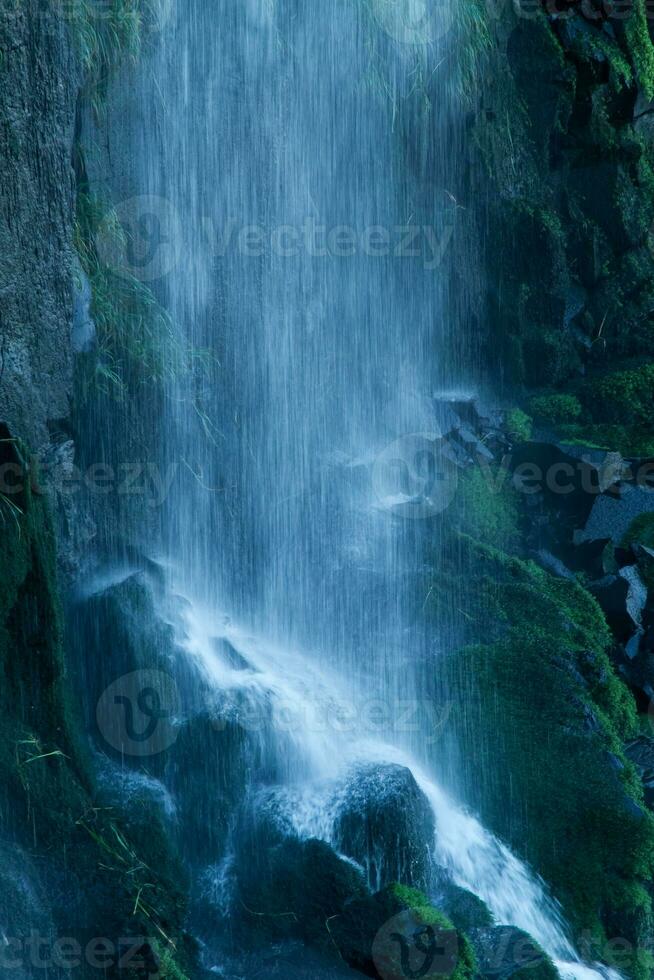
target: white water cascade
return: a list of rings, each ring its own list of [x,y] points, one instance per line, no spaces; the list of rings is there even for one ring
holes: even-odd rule
[[[609,973],[579,961],[558,908],[538,878],[439,786],[436,761],[425,748],[427,725],[406,731],[373,724],[361,707],[373,700],[386,706],[421,700],[449,636],[434,636],[415,613],[417,580],[427,542],[437,563],[440,537],[429,510],[400,514],[396,505],[416,502],[413,489],[389,478],[383,462],[413,452],[421,437],[440,430],[434,392],[471,385],[480,373],[466,327],[475,268],[452,270],[458,256],[456,183],[464,129],[458,101],[456,1],[434,14],[418,0],[408,10],[394,0],[178,0],[169,10],[134,99],[136,124],[128,136],[136,187],[159,222],[158,263],[145,267],[192,352],[210,351],[211,377],[171,377],[162,416],[162,464],[182,473],[162,510],[163,548],[181,594],[190,597],[184,645],[217,692],[240,712],[272,711],[273,723],[256,727],[266,752],[276,754],[278,790],[289,797],[297,832],[331,840],[331,804],[351,767],[364,761],[408,766],[434,811],[434,857],[460,885],[484,899],[499,923],[528,931],[556,961],[563,976],[584,979]],[[225,639],[246,665],[236,669],[216,652],[215,637]]]

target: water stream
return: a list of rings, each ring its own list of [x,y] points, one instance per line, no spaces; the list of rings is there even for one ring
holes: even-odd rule
[[[435,556],[440,543],[430,518],[448,502],[437,497],[425,510],[421,447],[441,429],[435,392],[467,386],[474,372],[465,331],[466,291],[450,295],[447,254],[459,207],[450,190],[462,129],[458,116],[456,54],[451,48],[453,9],[421,20],[418,0],[409,31],[405,9],[391,0],[240,0],[184,0],[170,10],[138,98],[142,122],[135,148],[140,185],[165,232],[162,297],[193,351],[212,350],[212,382],[171,378],[164,416],[163,464],[182,468],[163,514],[164,548],[176,569],[178,591],[194,599],[187,616],[187,648],[219,691],[278,706],[280,788],[293,794],[297,831],[331,840],[329,802],[349,767],[366,760],[409,766],[433,809],[436,822],[435,857],[461,885],[483,898],[500,923],[516,925],[533,935],[558,963],[563,974],[580,978],[594,975],[576,956],[557,906],[534,875],[439,786],[423,728],[371,730],[360,707],[374,700],[390,708],[412,700],[423,704],[425,669],[436,671],[441,643],[414,616],[416,580],[427,535]],[[250,667],[236,670],[216,653],[214,637],[224,637]]]

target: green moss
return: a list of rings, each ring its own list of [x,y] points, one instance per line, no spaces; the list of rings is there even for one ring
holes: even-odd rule
[[[636,947],[642,945],[651,922],[651,900],[644,901],[642,887],[654,871],[654,819],[644,806],[640,780],[622,751],[623,742],[638,730],[635,701],[615,673],[608,655],[612,638],[598,604],[579,583],[552,577],[540,567],[470,543],[476,554],[477,578],[470,585],[468,610],[477,621],[484,622],[485,642],[456,653],[447,672],[449,690],[460,690],[460,704],[450,716],[462,748],[461,773],[467,794],[492,828],[511,843],[553,887],[575,929],[600,937],[623,935]],[[628,968],[633,975],[644,976],[640,960],[634,954]]]
[[[576,396],[568,394],[552,394],[532,398],[529,403],[530,412],[536,418],[552,424],[571,423],[578,419],[582,412],[581,404]]]
[[[518,544],[520,525],[518,493],[514,489],[508,474],[495,465],[489,465],[484,468],[474,467],[464,471],[459,476],[456,499],[453,510],[448,514],[448,518],[456,527],[487,545],[510,549]]]
[[[630,56],[634,66],[637,79],[648,101],[654,98],[654,47],[649,33],[648,22],[648,13],[646,0],[633,0],[631,12],[625,26],[625,34]]]
[[[147,33],[158,25],[161,12],[161,3],[157,0],[107,0],[99,5],[93,0],[66,0],[66,18],[70,27],[85,78],[84,95],[98,113],[102,110],[106,98],[108,83],[116,67],[125,61],[134,63],[138,59]]]
[[[0,461],[11,463],[18,471],[14,504],[19,511],[4,523],[0,537],[0,784],[3,788],[3,803],[0,821],[3,837],[18,843],[53,875],[79,882],[86,895],[85,911],[93,935],[112,937],[157,934],[168,947],[167,936],[179,938],[186,908],[179,888],[183,877],[157,818],[151,814],[146,833],[136,845],[121,828],[119,818],[94,806],[94,781],[91,761],[82,735],[83,725],[73,701],[64,647],[62,617],[59,601],[54,537],[46,498],[39,493],[26,449],[2,429]],[[76,914],[55,906],[53,912],[60,935],[79,936],[81,929]],[[179,956],[184,959],[184,942],[181,938]]]
[[[625,425],[644,425],[651,426],[654,421],[654,400],[651,395],[654,388],[654,363],[647,363],[631,369],[617,371],[591,379],[583,386],[581,396],[594,422]]]
[[[84,398],[94,389],[121,399],[128,390],[174,378],[189,371],[193,358],[202,356],[188,351],[178,330],[151,290],[130,272],[124,260],[127,238],[114,209],[85,193],[79,193],[77,201],[77,218],[75,232],[75,243],[82,267],[90,283],[92,295],[91,313],[97,332],[97,350],[80,360],[81,394]]]
[[[471,980],[476,974],[476,959],[469,941],[465,935],[456,931],[450,920],[430,903],[422,892],[393,883],[374,895],[356,899],[348,904],[330,925],[330,933],[343,958],[348,964],[370,976],[378,975],[376,961],[382,953],[389,975],[405,975],[400,962],[401,946],[400,935],[407,940],[421,925],[456,936],[456,947],[451,949],[456,959],[446,974],[454,980]],[[397,926],[394,934],[379,948],[379,936],[393,924]],[[448,950],[452,947],[448,941]]]
[[[526,442],[531,438],[532,432],[532,418],[521,409],[515,408],[508,412],[506,418],[506,425],[507,431],[511,439],[516,442]]]

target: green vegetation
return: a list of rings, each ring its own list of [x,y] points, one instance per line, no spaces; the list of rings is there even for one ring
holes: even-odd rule
[[[83,192],[78,195],[75,242],[83,270],[90,283],[92,296],[91,314],[97,331],[97,349],[84,362],[83,394],[94,388],[121,399],[127,391],[143,385],[171,380],[189,370],[193,355],[187,350],[177,329],[150,289],[121,264],[128,242],[115,210]]]
[[[119,817],[95,806],[92,768],[85,744],[79,737],[84,728],[73,699],[64,652],[63,626],[58,594],[54,537],[46,498],[34,489],[27,449],[9,436],[0,440],[0,460],[18,468],[12,519],[3,524],[0,544],[0,778],[3,788],[3,833],[53,874],[92,884],[86,896],[86,914],[97,935],[113,937],[156,935],[169,967],[161,975],[173,979],[184,976],[173,963],[184,964],[189,955],[180,936],[185,909],[179,885],[183,877],[156,816],[152,815],[139,839],[131,839],[121,827]],[[80,928],[75,909],[53,909],[60,935],[76,936]]]
[[[581,396],[588,411],[595,423],[619,424],[626,426],[647,426],[651,428],[654,423],[654,363],[646,363],[632,369],[621,370],[602,375],[591,379],[581,388]]]
[[[509,841],[552,886],[575,930],[586,931],[601,945],[617,935],[627,938],[634,948],[625,969],[632,975],[645,978],[652,964],[642,947],[652,923],[651,901],[643,888],[654,870],[654,817],[645,809],[639,777],[622,752],[623,743],[638,731],[635,702],[609,662],[610,633],[598,604],[580,584],[551,576],[540,567],[465,537],[461,543],[468,551],[471,576],[466,589],[466,610],[476,634],[485,640],[453,653],[447,672],[446,689],[461,692],[451,719],[461,750],[461,773],[467,796],[493,830]]]
[[[648,11],[646,0],[633,0],[631,11],[625,26],[625,33],[630,55],[634,65],[638,81],[648,101],[654,98],[654,47],[650,36],[648,24]]]
[[[530,412],[535,418],[551,424],[571,423],[576,421],[582,413],[582,407],[580,401],[575,395],[565,394],[552,394],[532,398],[529,403]]]
[[[507,431],[511,439],[516,442],[524,442],[530,440],[532,433],[532,418],[519,408],[514,408],[507,413],[506,420]]]
[[[448,519],[452,525],[465,534],[473,535],[486,545],[504,549],[511,549],[519,545],[520,518],[518,494],[513,487],[509,473],[493,465],[484,468],[474,467],[462,472],[459,477],[456,500]]]
[[[65,15],[69,22],[85,79],[84,94],[97,113],[101,111],[106,97],[108,83],[114,70],[123,62],[135,63],[140,54],[147,34],[159,25],[162,13],[164,0],[104,0],[100,3],[90,0],[60,0],[67,6]]]

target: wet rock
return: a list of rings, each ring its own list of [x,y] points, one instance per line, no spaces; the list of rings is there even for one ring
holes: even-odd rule
[[[243,671],[252,670],[251,666],[248,662],[235,648],[226,638],[214,638],[212,641],[213,648],[222,661],[227,663],[228,666],[237,671]]]
[[[625,746],[625,754],[636,767],[638,771],[643,785],[645,802],[650,809],[654,809],[654,737],[642,735]]]
[[[571,580],[575,580],[576,578],[573,572],[565,566],[564,562],[546,549],[540,549],[536,554],[537,559],[544,568],[551,573],[559,577]]]
[[[187,714],[202,709],[206,701],[206,684],[190,658],[181,654],[178,635],[168,619],[162,586],[157,576],[149,571],[135,571],[116,567],[99,574],[88,592],[77,597],[69,612],[68,631],[72,663],[76,669],[78,683],[83,687],[88,726],[102,751],[118,751],[128,764],[133,755],[141,762],[161,749],[162,731],[157,732],[155,752],[148,752],[149,744],[143,733],[158,720],[174,724],[182,703]],[[143,739],[143,751],[130,752],[128,745]]]
[[[468,941],[439,910],[433,907],[425,896],[416,890],[391,885],[378,893],[351,901],[330,924],[330,934],[343,960],[355,969],[370,977],[379,978],[410,976],[447,976],[455,980],[468,980],[474,973],[474,958]]]
[[[166,752],[164,780],[176,801],[180,849],[191,863],[209,863],[224,851],[230,832],[235,824],[237,812],[244,800],[247,786],[247,774],[252,761],[252,746],[244,729],[232,721],[213,714],[207,711],[189,718],[179,726],[174,744]]]
[[[510,977],[533,977],[533,980],[558,980],[558,972],[549,958],[532,938],[523,931],[511,926],[497,926],[490,928],[474,929],[469,932],[469,937],[476,955],[479,976],[492,980],[505,980]]]
[[[435,875],[435,880],[433,888],[433,898],[438,908],[442,910],[458,929],[466,933],[473,929],[488,928],[494,924],[493,916],[484,902],[474,894],[455,884],[445,869],[438,869]]]
[[[635,566],[627,566],[620,569],[617,575],[607,576],[603,579],[591,585],[590,589],[597,599],[604,612],[609,623],[618,639],[625,642],[641,629],[643,614],[647,600],[647,590]]]
[[[27,854],[16,846],[0,842],[0,972],[17,980],[33,980],[33,958],[30,943],[31,937],[38,936],[48,945],[57,939],[57,933],[49,905],[45,898],[38,870]]]
[[[338,856],[327,843],[315,839],[301,840],[297,837],[290,837],[249,853],[245,848],[238,864],[238,892],[244,938],[256,936],[259,940],[297,937],[319,948],[333,949],[330,926],[333,917],[339,915],[348,902],[362,898],[366,893],[365,881],[360,869],[350,862]]]
[[[604,494],[595,499],[588,517],[583,527],[575,536],[575,543],[609,539],[617,545],[621,542],[635,519],[643,514],[654,512],[654,492],[641,486],[622,485],[619,494],[613,495]]]
[[[357,767],[352,773],[343,790],[342,801],[335,822],[334,834],[338,849],[364,867],[371,887],[377,889],[392,881],[427,888],[432,869],[432,853],[435,829],[433,813],[429,802],[417,784],[410,770],[397,765],[369,765]]]

